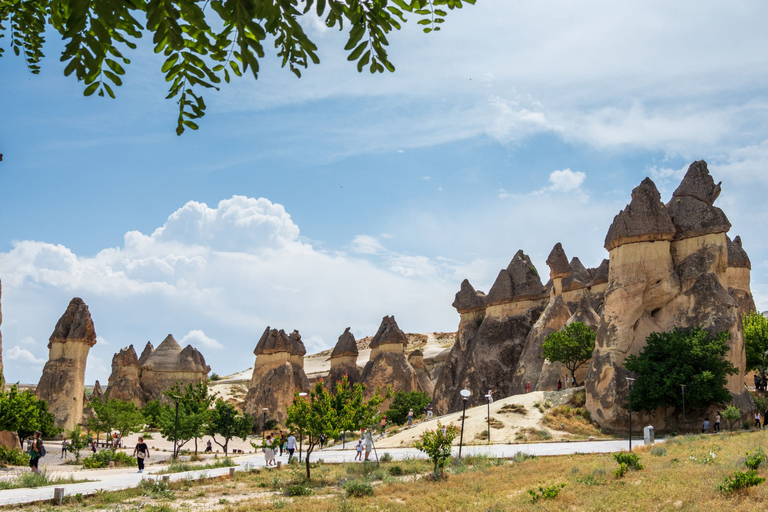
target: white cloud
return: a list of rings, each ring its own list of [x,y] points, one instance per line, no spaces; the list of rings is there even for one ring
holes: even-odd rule
[[[47,359],[38,358],[31,352],[16,345],[6,352],[4,358],[11,361],[18,361],[23,363],[27,363],[35,365],[44,365]]]
[[[579,190],[586,177],[586,173],[579,171],[573,171],[567,168],[563,170],[555,170],[550,174],[549,179],[551,185],[549,189],[555,192],[563,192],[567,193]]]
[[[351,247],[352,252],[360,254],[378,254],[384,252],[385,250],[384,246],[374,237],[366,235],[358,235],[352,240]]]
[[[37,341],[33,338],[30,336],[28,336],[20,340],[20,344],[24,345],[35,346],[37,345]]]
[[[222,344],[216,340],[207,336],[202,330],[190,330],[179,342],[182,347],[190,345],[197,348],[202,347],[213,349],[221,349],[225,347]]]

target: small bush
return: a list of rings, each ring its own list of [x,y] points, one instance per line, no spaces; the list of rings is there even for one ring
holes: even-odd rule
[[[528,460],[535,459],[537,458],[537,456],[524,453],[525,452],[518,452],[513,456],[512,460],[515,462],[520,463],[524,462]]]
[[[95,469],[108,467],[110,462],[113,462],[116,467],[124,466],[129,467],[136,466],[137,464],[136,460],[121,451],[114,451],[110,449],[105,449],[83,459],[83,469]]]
[[[218,374],[214,372],[208,378],[208,380],[213,382],[220,381],[221,379],[221,378]]]
[[[747,468],[751,470],[757,470],[762,463],[766,460],[766,455],[762,448],[758,448],[755,450],[749,451],[746,453],[744,463]]]
[[[655,446],[657,447],[653,447],[650,451],[650,454],[658,457],[667,456],[667,449],[661,446]]]
[[[292,497],[299,496],[308,496],[314,494],[311,488],[300,485],[293,485],[286,488],[285,494]]]
[[[158,480],[143,479],[139,482],[138,489],[141,491],[143,495],[155,499],[169,499],[174,497],[173,493],[170,489],[169,483],[164,481]]]
[[[763,482],[765,478],[758,477],[755,470],[751,470],[745,473],[737,470],[732,477],[726,477],[721,483],[717,485],[717,490],[722,493],[727,495],[735,491],[749,487],[758,485]]]
[[[396,465],[389,468],[388,469],[388,473],[393,476],[401,476],[405,473],[401,466]]]
[[[347,497],[365,497],[372,496],[374,492],[373,488],[370,482],[363,480],[351,480],[346,482],[344,486],[346,493]]]
[[[27,466],[30,461],[30,456],[17,448],[9,449],[4,446],[0,446],[0,463],[15,466]]]
[[[507,404],[503,406],[499,409],[499,413],[515,414],[519,414],[524,416],[527,412],[524,406],[517,404],[511,403],[513,404]]]
[[[594,474],[590,474],[576,481],[582,484],[589,486],[594,486],[605,485],[606,482],[602,480],[597,478]]]
[[[564,483],[560,484],[554,484],[545,488],[541,486],[538,487],[538,491],[535,489],[528,490],[528,492],[532,497],[530,502],[535,503],[542,499],[553,499],[557,497],[561,489],[567,485]]]
[[[615,475],[617,479],[621,478],[625,475],[628,470],[627,464],[623,462],[619,462],[619,468],[615,470],[614,471],[614,475]]]
[[[613,456],[617,463],[622,464],[622,463],[626,464],[627,468],[634,471],[643,469],[643,467],[640,463],[640,459],[637,454],[633,453],[622,452],[613,454]]]
[[[393,460],[392,456],[389,452],[385,452],[381,457],[380,460],[382,462],[386,462],[384,463],[390,462]]]

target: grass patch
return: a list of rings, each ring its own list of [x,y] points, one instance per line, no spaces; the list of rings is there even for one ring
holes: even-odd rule
[[[24,488],[32,488],[56,485],[87,482],[90,480],[82,479],[75,479],[73,474],[66,477],[53,477],[45,470],[41,470],[39,473],[29,472],[22,473],[10,480],[0,480],[0,490]]]
[[[217,459],[212,462],[202,465],[185,462],[175,462],[170,464],[167,469],[157,473],[158,474],[166,474],[213,469],[224,467],[231,467],[237,465],[229,456],[222,459]]]
[[[374,490],[370,482],[366,480],[352,480],[344,483],[344,488],[347,496],[350,497],[360,498],[374,495]]]
[[[526,408],[522,404],[517,404],[511,403],[513,404],[506,404],[499,409],[498,413],[509,414],[517,414],[525,416],[527,412]]]
[[[562,405],[554,407],[547,412],[543,418],[544,424],[554,429],[582,436],[598,436],[602,434],[597,424],[591,421],[590,414],[586,408],[567,405]]]
[[[523,428],[518,431],[515,436],[516,441],[530,442],[541,441],[552,439],[552,436],[550,432],[546,430],[541,430],[531,427],[529,428]]]
[[[30,461],[30,456],[17,448],[9,449],[4,446],[0,446],[0,464],[16,466],[28,466]]]

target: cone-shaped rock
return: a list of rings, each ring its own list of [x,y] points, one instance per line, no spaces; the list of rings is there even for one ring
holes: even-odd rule
[[[91,400],[92,402],[97,400],[99,401],[103,401],[104,399],[104,392],[102,389],[98,380],[96,380],[95,383],[91,396]]]
[[[740,236],[738,236],[732,241],[726,235],[726,239],[728,244],[728,267],[751,269],[751,262],[746,252],[743,248]]]
[[[141,355],[138,360],[139,368],[143,365],[154,351],[154,348],[151,342],[148,341],[143,350]]]
[[[702,160],[691,163],[689,168],[681,183],[673,194],[673,197],[691,197],[703,202],[711,206],[719,196],[721,191],[721,182],[716,184],[710,174],[706,162]]]
[[[140,367],[140,383],[143,390],[145,402],[157,399],[166,402],[170,400],[162,394],[173,385],[179,383],[185,385],[207,380],[207,375],[210,370],[203,357],[197,350],[190,346],[182,349],[170,333],[157,348],[151,352]]]
[[[253,354],[259,356],[280,353],[286,353],[291,354],[293,351],[293,345],[290,339],[284,330],[271,329],[267,327],[261,337],[255,348]]]
[[[111,365],[112,370],[109,378],[107,390],[109,398],[133,402],[139,407],[145,406],[144,397],[144,392],[141,386],[139,370],[139,362],[133,344],[128,347],[122,349],[117,353],[113,357]],[[152,353],[151,349],[147,357]]]
[[[743,248],[741,239],[738,235],[732,242],[726,235],[727,249],[727,269],[728,291],[736,303],[740,318],[756,309],[750,286],[751,276],[751,262],[746,252]]]
[[[46,400],[53,415],[57,426],[69,430],[82,421],[85,391],[84,380],[87,357],[90,349],[96,342],[95,329],[87,305],[79,298],[73,298],[62,316],[57,323],[49,340],[49,359],[45,366],[36,390],[37,397]]]
[[[485,294],[481,292],[476,291],[466,278],[461,284],[460,291],[456,293],[452,306],[461,312],[476,309],[484,308],[485,302]]]
[[[291,343],[291,354],[293,355],[304,356],[306,353],[306,349],[301,339],[300,333],[296,329],[289,336]]]
[[[670,240],[674,237],[676,230],[665,207],[661,202],[659,193],[653,181],[646,177],[637,188],[633,189],[631,203],[615,217],[608,231],[605,241],[604,247],[609,251],[626,243],[662,240]]]
[[[393,392],[402,391],[425,391],[420,388],[416,371],[409,363],[404,353],[404,349],[408,342],[406,336],[397,324],[393,316],[385,316],[376,334],[369,345],[371,349],[370,359],[364,368],[361,377],[362,382],[366,385],[366,396],[372,396],[378,388],[384,389],[391,384]],[[388,406],[388,402],[384,406]]]
[[[714,181],[709,173],[706,162],[699,161],[692,164],[682,182],[667,205],[667,209],[671,219],[676,228],[675,239],[682,239],[727,232],[731,225],[723,211],[712,205],[721,192],[720,184],[715,185]]]
[[[545,289],[538,274],[529,257],[520,250],[515,255],[506,269],[501,271],[486,298],[486,304],[495,304],[507,301],[520,300],[540,297],[545,293]]]
[[[330,357],[332,358],[351,356],[357,359],[359,352],[354,335],[350,331],[350,327],[347,327],[342,335],[338,339],[337,343],[331,353]]]
[[[550,267],[550,279],[563,278],[569,276],[571,273],[571,266],[570,266],[565,252],[560,242],[555,244],[545,263]]]
[[[356,341],[348,326],[338,339],[337,343],[330,355],[330,364],[331,368],[327,381],[332,390],[337,381],[341,380],[344,375],[347,375],[348,381],[352,384],[360,382],[361,374],[360,368],[356,365],[359,352]]]
[[[571,317],[567,321],[565,325],[569,325],[575,322],[579,322],[584,324],[596,331],[599,325],[600,320],[599,316],[592,307],[587,297],[585,296],[580,300],[578,307]]]
[[[604,259],[599,266],[595,269],[594,276],[590,282],[588,286],[594,286],[600,284],[604,284],[608,282],[609,274],[609,260]]]

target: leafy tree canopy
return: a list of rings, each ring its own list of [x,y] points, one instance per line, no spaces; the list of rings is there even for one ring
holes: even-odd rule
[[[209,416],[206,428],[206,433],[213,437],[214,442],[221,446],[226,456],[228,452],[228,443],[231,439],[236,437],[240,438],[244,441],[251,432],[253,425],[253,421],[251,416],[242,414],[231,404],[219,398],[215,403],[214,408],[209,411]],[[216,439],[217,435],[221,436],[222,442]]]
[[[162,406],[159,400],[153,400],[146,403],[144,407],[141,410],[141,412],[144,417],[145,422],[148,428],[158,428],[161,414],[162,412]]]
[[[89,419],[89,427],[93,430],[99,432],[108,432],[117,431],[121,439],[126,436],[139,431],[144,428],[145,422],[144,417],[136,405],[131,401],[125,401],[117,399],[110,399],[108,396],[103,402],[98,400],[91,402],[91,406],[96,414],[96,418]]]
[[[66,63],[65,76],[73,75],[84,84],[84,95],[115,96],[113,87],[121,85],[126,66],[130,64],[129,51],[137,49],[137,41],[145,34],[151,35],[155,53],[162,53],[164,58],[161,70],[169,86],[167,98],[174,98],[180,106],[176,132],[180,135],[186,128],[197,129],[196,120],[203,116],[206,108],[201,92],[207,89],[218,90],[222,83],[248,71],[258,79],[259,60],[265,57],[267,45],[274,45],[276,55],[298,78],[310,62],[319,63],[316,44],[309,39],[302,26],[303,17],[317,16],[327,27],[349,32],[345,47],[349,61],[356,62],[359,72],[366,68],[372,73],[395,70],[386,51],[389,42],[386,36],[394,29],[400,29],[408,13],[417,15],[425,33],[439,30],[448,10],[458,9],[477,0],[170,0],[86,0],[75,2],[64,0],[0,0],[0,38],[7,29],[4,24],[10,22],[10,45],[16,55],[22,55],[32,73],[39,73],[46,35],[56,30],[66,44],[59,60]]]
[[[190,440],[199,438],[204,435],[211,405],[214,397],[208,395],[207,383],[202,381],[195,384],[189,384],[185,386],[177,384],[168,389],[164,394],[172,400],[174,404],[164,406],[160,417],[159,426],[161,435],[169,440],[176,439],[174,447],[174,459],[178,456],[179,449]],[[176,419],[176,403],[178,403],[178,423]]]
[[[768,371],[768,318],[759,313],[753,311],[744,316],[743,321],[744,336],[746,356],[746,371],[757,371],[764,377]]]
[[[14,384],[8,392],[0,392],[0,430],[9,430],[18,434],[23,449],[23,441],[37,430],[41,431],[44,438],[50,438],[60,433],[61,429],[55,426],[55,420],[53,414],[48,411],[47,401],[38,399],[30,390],[19,392],[18,386]]]
[[[408,392],[398,391],[395,394],[387,412],[387,420],[397,425],[403,425],[407,420],[407,416],[410,408],[414,410],[414,417],[420,416],[423,408],[427,406],[431,401],[430,397],[427,393],[415,391]]]
[[[631,355],[626,358],[624,365],[626,369],[638,375],[632,390],[631,403],[633,408],[639,410],[654,410],[661,406],[682,406],[681,384],[685,385],[685,399],[686,407],[703,408],[713,404],[731,403],[731,395],[726,387],[728,375],[737,374],[737,370],[731,362],[725,358],[729,350],[727,343],[730,338],[729,332],[722,332],[714,336],[699,327],[687,329],[674,329],[668,332],[658,332],[650,334],[646,341],[648,345],[637,355]]]
[[[571,373],[572,379],[575,379],[575,371],[580,367],[588,363],[594,350],[596,334],[590,327],[581,322],[572,322],[562,330],[553,333],[544,340],[542,347],[542,357],[552,362],[561,362]]]

